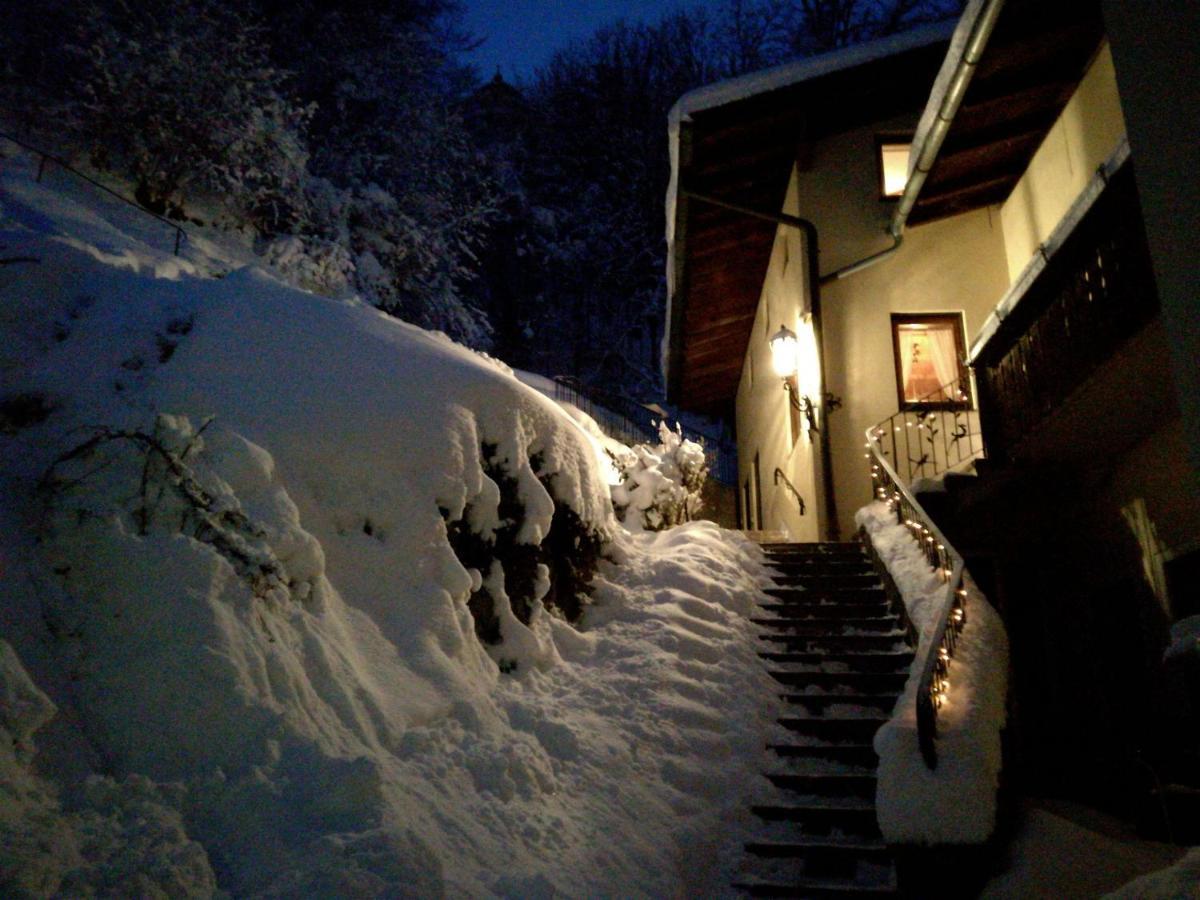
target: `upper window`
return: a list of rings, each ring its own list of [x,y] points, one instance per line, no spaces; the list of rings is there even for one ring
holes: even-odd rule
[[[962,315],[953,313],[945,314],[891,314],[898,398],[901,409],[970,408],[970,381],[965,362],[965,345]]]
[[[882,137],[877,140],[881,196],[885,198],[899,197],[903,192],[907,181],[911,141],[906,138],[886,138]]]

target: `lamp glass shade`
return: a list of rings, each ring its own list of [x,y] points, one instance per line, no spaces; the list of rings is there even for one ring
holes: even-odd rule
[[[773,369],[780,378],[787,378],[797,373],[799,360],[799,344],[796,334],[785,326],[781,327],[770,339],[770,345]]]

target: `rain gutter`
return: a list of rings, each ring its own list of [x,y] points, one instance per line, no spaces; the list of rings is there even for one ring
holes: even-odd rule
[[[821,282],[826,283],[853,275],[894,255],[902,245],[904,229],[922,188],[937,158],[1004,5],[1004,0],[971,0],[951,40],[951,45],[918,127],[910,157],[909,172],[904,190],[894,210],[886,232],[893,242],[891,246],[821,277]]]

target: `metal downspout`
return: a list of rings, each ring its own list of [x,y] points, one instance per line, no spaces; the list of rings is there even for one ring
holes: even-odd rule
[[[887,232],[893,241],[893,245],[837,270],[821,279],[822,283],[842,279],[872,266],[892,256],[901,246],[905,226],[922,188],[936,160],[1004,5],[1004,0],[985,0],[983,8],[975,20],[944,94],[933,122],[925,134],[917,153],[915,164],[893,213]]]
[[[767,212],[682,188],[680,193],[694,200],[777,224],[796,228],[802,232],[804,239],[811,314],[814,339],[818,349],[818,365],[821,388],[819,404],[821,426],[818,430],[822,488],[823,512],[825,519],[824,531],[827,540],[836,541],[840,539],[840,526],[838,520],[832,470],[832,453],[829,435],[825,365],[821,321],[819,261],[818,229],[810,220],[784,213]]]

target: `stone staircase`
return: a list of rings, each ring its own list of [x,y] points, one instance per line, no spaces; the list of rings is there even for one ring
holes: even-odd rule
[[[768,778],[780,800],[751,808],[761,823],[758,837],[745,845],[745,855],[735,888],[753,897],[899,897],[894,863],[879,833],[875,809],[876,757],[872,744],[874,733],[888,718],[907,679],[913,655],[899,617],[890,608],[883,584],[859,543],[781,544],[763,544],[777,586],[766,592],[773,598],[753,621],[762,627],[763,657],[780,686],[785,708],[769,750]]]

